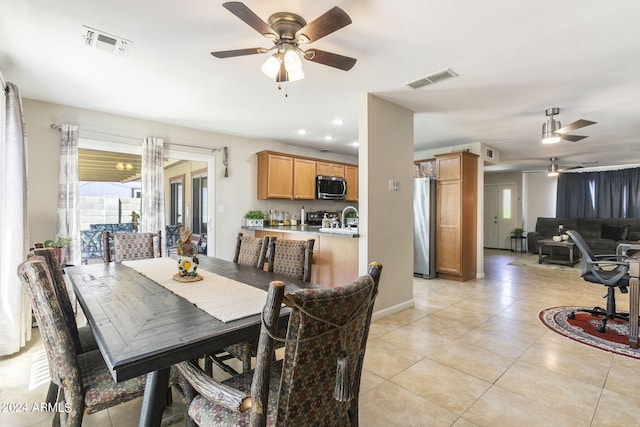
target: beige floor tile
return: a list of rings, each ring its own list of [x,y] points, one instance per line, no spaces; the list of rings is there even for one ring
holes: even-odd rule
[[[572,378],[523,362],[518,361],[496,382],[497,386],[523,396],[530,400],[552,409],[553,413],[566,414],[575,420],[576,425],[587,425],[593,415],[593,410],[596,406],[602,389]]]
[[[516,359],[508,357],[480,348],[474,348],[473,351],[469,351],[469,345],[465,342],[464,337],[444,347],[440,351],[431,353],[427,355],[428,358],[447,366],[466,373],[482,380],[493,383],[514,363]]]
[[[442,335],[430,334],[425,333],[422,329],[412,326],[414,324],[402,327],[377,338],[379,341],[392,344],[398,353],[416,356],[421,358],[428,354],[439,352],[444,347],[455,341],[455,338]]]
[[[392,383],[386,381],[360,398],[359,421],[361,426],[374,427],[388,427],[392,426],[413,427],[438,426],[450,426],[458,417],[454,414]]]
[[[390,381],[441,407],[446,409],[457,415],[462,415],[492,384],[458,370],[429,359],[424,359],[395,376]]]
[[[383,378],[388,379],[402,371],[422,359],[423,356],[400,353],[395,345],[375,339],[368,341],[364,361],[364,368],[377,375]]]
[[[604,389],[608,391],[624,395],[629,393],[631,384],[640,385],[640,360],[630,358],[623,356],[615,356],[609,373],[604,386]],[[636,404],[640,409],[640,398]]]
[[[627,394],[621,394],[609,391],[605,389],[602,393],[592,424],[593,427],[608,427],[631,426],[636,426],[640,425],[639,399],[636,392],[631,397]],[[632,381],[628,385],[632,387]]]

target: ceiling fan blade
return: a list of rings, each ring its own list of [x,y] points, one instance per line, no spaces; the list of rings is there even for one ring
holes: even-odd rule
[[[264,36],[268,36],[277,39],[279,36],[269,25],[246,6],[246,5],[241,2],[227,2],[222,4],[224,7],[240,19]]]
[[[580,119],[555,131],[555,133],[564,134],[565,134],[574,130],[591,125],[596,124],[597,123],[592,121],[581,119]]]
[[[222,51],[212,52],[211,53],[214,57],[219,58],[226,58],[233,57],[263,53],[268,50],[264,48],[248,48],[246,49],[242,49]]]
[[[296,32],[295,36],[297,40],[303,35],[310,42],[315,41],[352,23],[352,21],[348,14],[343,10],[336,6],[306,25]],[[306,40],[300,40],[300,44],[308,41]]]
[[[357,60],[353,58],[337,54],[316,49],[309,49],[304,52],[304,56],[307,60],[347,71],[351,69],[355,64]]]
[[[562,140],[565,140],[575,142],[586,138],[586,136],[572,135],[560,135]]]

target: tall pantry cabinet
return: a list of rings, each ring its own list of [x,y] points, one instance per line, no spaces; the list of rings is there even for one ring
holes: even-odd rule
[[[437,176],[436,193],[436,268],[439,277],[459,281],[466,281],[476,277],[477,247],[477,181],[478,155],[466,151],[436,155],[436,172]]]

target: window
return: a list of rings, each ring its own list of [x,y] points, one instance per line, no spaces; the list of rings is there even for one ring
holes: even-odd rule
[[[512,194],[510,188],[504,188],[502,196],[502,219],[512,219]]]
[[[170,215],[169,220],[171,225],[182,225],[184,220],[183,218],[184,202],[184,193],[183,189],[184,183],[184,176],[173,178],[170,181]]]
[[[192,178],[193,221],[192,228],[193,234],[200,235],[207,232],[208,204],[207,176],[197,176]]]

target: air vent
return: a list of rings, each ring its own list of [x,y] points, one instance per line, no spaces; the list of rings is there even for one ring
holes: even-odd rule
[[[93,47],[101,50],[121,56],[127,56],[129,52],[132,42],[128,40],[86,26],[82,26],[82,39],[85,45],[89,47]]]
[[[405,85],[412,87],[413,89],[417,89],[425,86],[434,84],[447,79],[458,76],[459,75],[452,70],[448,68],[446,69],[429,75],[408,83]]]

